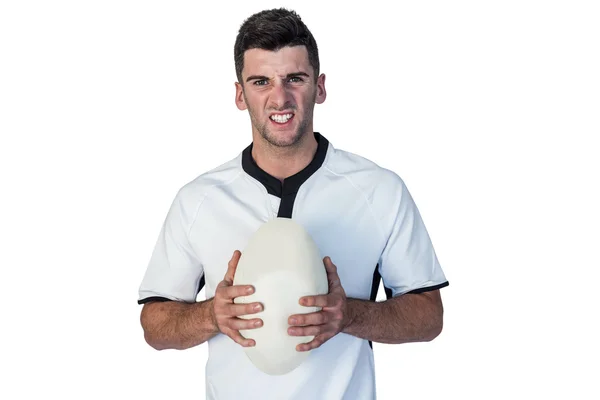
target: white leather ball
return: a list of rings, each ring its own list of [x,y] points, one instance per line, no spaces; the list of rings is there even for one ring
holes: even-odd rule
[[[263,304],[263,311],[240,318],[262,318],[263,327],[239,331],[245,338],[255,339],[255,347],[244,347],[245,352],[253,364],[265,373],[272,375],[286,374],[299,366],[309,355],[310,351],[296,351],[296,345],[311,341],[314,336],[290,336],[287,331],[289,327],[288,318],[294,314],[316,312],[321,308],[301,306],[298,301],[302,296],[328,294],[328,282],[323,260],[314,241],[302,226],[288,218],[275,218],[262,225],[249,241],[240,258],[234,277],[234,285],[254,285],[255,291],[252,295],[235,298],[235,303],[246,303],[259,302]]]

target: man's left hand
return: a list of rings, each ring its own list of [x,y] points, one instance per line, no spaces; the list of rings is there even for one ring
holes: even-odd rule
[[[314,336],[313,340],[307,343],[299,344],[296,348],[297,351],[306,351],[314,349],[318,347],[347,327],[351,321],[349,316],[346,295],[337,272],[337,268],[332,262],[330,257],[324,257],[324,263],[328,279],[329,291],[327,295],[306,296],[301,298],[299,302],[301,305],[309,307],[321,307],[321,311],[312,313],[302,314],[297,314],[290,316],[288,321],[291,326],[287,332],[292,336]]]

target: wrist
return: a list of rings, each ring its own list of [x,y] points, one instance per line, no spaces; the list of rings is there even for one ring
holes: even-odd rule
[[[210,329],[211,333],[216,334],[220,333],[220,332],[217,321],[214,306],[214,297],[209,299],[204,302],[205,308],[208,313],[208,318],[210,322]]]
[[[356,315],[356,306],[358,301],[349,297],[346,302],[346,311],[344,320],[342,326],[342,332],[347,333],[355,323]]]

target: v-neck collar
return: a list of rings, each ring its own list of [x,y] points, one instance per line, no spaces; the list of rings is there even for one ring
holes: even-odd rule
[[[313,132],[318,144],[317,150],[312,160],[304,169],[293,175],[284,179],[283,183],[278,179],[269,174],[258,166],[252,156],[252,151],[253,145],[252,143],[242,151],[242,167],[246,173],[253,177],[263,184],[267,190],[269,194],[282,198],[284,196],[297,193],[301,185],[320,168],[325,160],[329,143],[327,139],[317,132]]]

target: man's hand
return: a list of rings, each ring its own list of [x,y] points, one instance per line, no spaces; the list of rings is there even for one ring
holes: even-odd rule
[[[300,299],[300,304],[304,306],[314,306],[321,307],[321,311],[307,314],[298,314],[290,316],[288,321],[291,326],[288,330],[288,333],[293,336],[315,336],[313,340],[308,343],[297,345],[297,351],[307,351],[317,348],[343,330],[351,321],[348,311],[346,295],[337,273],[337,268],[332,262],[330,257],[325,257],[324,262],[327,274],[329,289],[328,295],[307,296]]]
[[[238,318],[239,316],[253,314],[262,311],[262,306],[260,303],[238,304],[233,303],[236,297],[249,295],[254,292],[254,287],[247,285],[233,285],[233,281],[238,262],[241,256],[240,252],[236,250],[228,264],[228,269],[223,280],[217,286],[213,300],[213,321],[220,332],[227,335],[237,343],[245,347],[255,346],[255,341],[251,339],[246,339],[240,334],[240,330],[252,329],[262,326],[263,321],[257,318],[253,319],[246,319]]]

